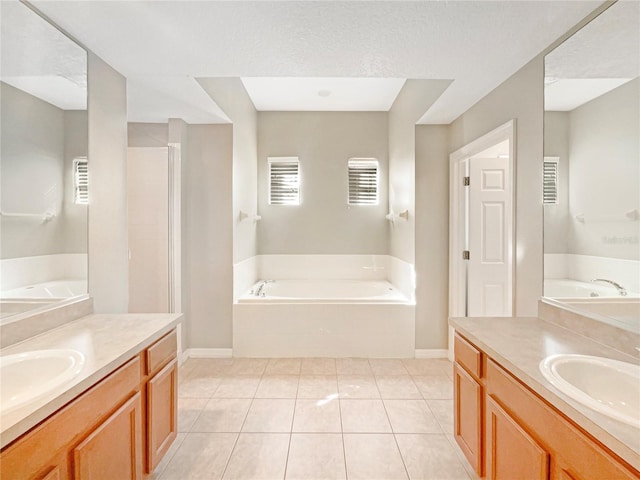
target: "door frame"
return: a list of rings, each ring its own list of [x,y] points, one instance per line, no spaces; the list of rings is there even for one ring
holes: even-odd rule
[[[516,221],[515,213],[516,207],[515,172],[516,164],[516,120],[513,119],[471,142],[450,154],[450,198],[449,221],[449,317],[466,317],[466,294],[467,290],[466,275],[466,265],[462,257],[462,252],[465,248],[465,231],[466,222],[465,213],[466,193],[461,180],[468,168],[468,162],[472,161],[472,157],[497,144],[509,140],[509,172],[507,181],[510,192],[511,214],[507,221],[509,229],[507,251],[507,256],[511,264],[507,274],[511,277],[507,280],[511,316],[514,312],[515,276],[515,243]],[[453,329],[449,327],[449,356],[453,356]]]

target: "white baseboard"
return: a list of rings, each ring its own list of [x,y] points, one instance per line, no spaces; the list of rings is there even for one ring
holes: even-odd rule
[[[231,348],[189,348],[184,351],[182,357],[183,361],[189,358],[232,358],[233,353]]]
[[[441,358],[449,358],[449,351],[446,349],[415,349],[415,358],[420,359],[427,359],[434,358],[432,359]]]

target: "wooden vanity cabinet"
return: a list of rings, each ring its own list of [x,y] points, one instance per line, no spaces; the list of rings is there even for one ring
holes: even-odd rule
[[[455,438],[479,476],[493,480],[623,480],[640,479],[640,472],[624,462],[587,434],[483,352],[457,333],[455,343],[454,386],[454,404]],[[476,415],[468,411],[477,405]],[[476,441],[476,431],[480,429],[480,439]]]
[[[155,468],[176,437],[177,423],[177,380],[176,335],[174,330],[137,355],[35,427],[4,448],[0,453],[0,479],[5,480],[100,480],[104,479],[133,480],[142,479]]]

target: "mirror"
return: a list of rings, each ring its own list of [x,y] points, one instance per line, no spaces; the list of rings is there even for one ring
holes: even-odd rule
[[[640,91],[640,2],[618,1],[545,57],[544,180],[544,295],[579,313],[640,333]]]
[[[87,52],[20,1],[1,1],[1,55],[0,82],[1,116],[0,177],[1,185],[0,208],[0,311],[3,321],[16,315],[87,293],[87,163],[88,133],[87,100]]]

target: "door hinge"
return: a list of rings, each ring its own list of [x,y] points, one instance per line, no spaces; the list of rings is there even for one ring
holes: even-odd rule
[[[466,250],[462,253],[463,260],[469,260],[470,258],[470,251]]]
[[[465,186],[469,186],[470,184],[470,178],[469,176],[465,176],[464,178],[463,176],[463,185]]]

